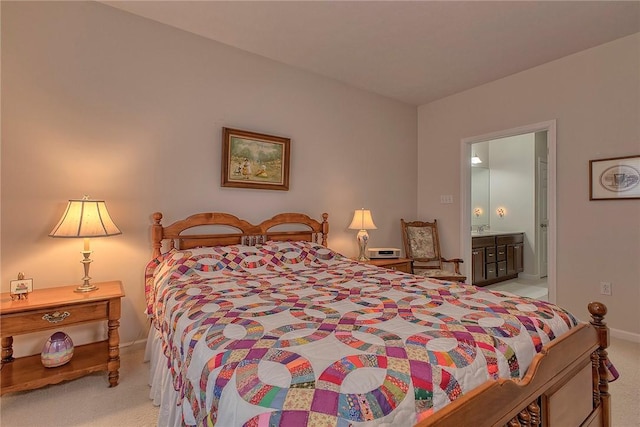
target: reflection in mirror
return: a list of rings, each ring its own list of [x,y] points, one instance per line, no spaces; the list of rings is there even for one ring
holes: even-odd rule
[[[487,229],[489,225],[489,199],[490,177],[490,170],[484,167],[475,166],[471,168],[471,223],[473,231],[476,231],[480,227]]]

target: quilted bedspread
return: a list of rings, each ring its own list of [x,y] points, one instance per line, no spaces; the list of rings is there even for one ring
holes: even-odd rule
[[[183,425],[255,426],[305,426],[412,425],[490,378],[522,378],[529,363],[543,345],[578,324],[574,316],[550,303],[484,290],[468,285],[433,280],[358,263],[317,244],[305,242],[269,242],[258,247],[232,246],[171,251],[148,264],[146,286],[148,313],[153,317],[175,395]]]

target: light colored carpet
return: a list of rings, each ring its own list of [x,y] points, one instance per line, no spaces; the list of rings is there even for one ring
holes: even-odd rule
[[[121,349],[120,384],[114,388],[109,388],[105,373],[98,373],[79,379],[27,392],[11,393],[0,398],[0,426],[7,427],[149,427],[157,426],[158,412],[149,399],[148,374],[148,364],[144,363],[144,343]],[[610,358],[621,374],[621,379],[610,384],[610,392],[612,396],[612,427],[640,427],[640,344],[612,338],[609,353]]]
[[[152,427],[157,425],[158,411],[149,398],[148,373],[149,365],[143,361],[144,357],[145,343],[141,343],[121,349],[121,363],[119,383],[117,387],[109,388],[106,373],[95,373],[82,378],[30,391],[6,394],[0,398],[0,426],[7,427]]]
[[[612,427],[640,427],[640,343],[615,338],[611,338],[608,350],[609,358],[620,374],[620,378],[609,385],[609,391],[612,397]]]

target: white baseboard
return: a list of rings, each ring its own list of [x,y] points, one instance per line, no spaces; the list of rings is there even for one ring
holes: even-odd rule
[[[640,334],[633,333],[626,331],[615,329],[610,328],[610,336],[613,337],[633,342],[640,343]]]

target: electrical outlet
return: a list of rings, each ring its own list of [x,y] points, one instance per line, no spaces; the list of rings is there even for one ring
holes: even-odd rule
[[[600,293],[603,295],[612,295],[612,286],[610,282],[600,282]]]

